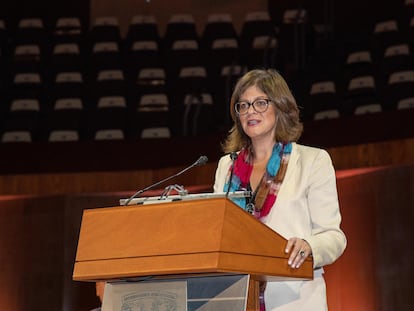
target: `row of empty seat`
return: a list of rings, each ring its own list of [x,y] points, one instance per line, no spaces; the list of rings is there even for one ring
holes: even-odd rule
[[[289,61],[282,50],[297,23],[306,25],[306,18],[295,19],[291,29],[272,23],[267,12],[254,12],[247,15],[241,34],[236,32],[230,14],[215,14],[210,16],[201,35],[196,32],[194,20],[191,15],[177,15],[172,17],[163,36],[159,34],[157,22],[153,16],[139,15],[132,19],[126,36],[122,38],[116,18],[100,17],[86,32],[78,18],[59,18],[53,30],[46,31],[40,19],[23,19],[11,37],[5,26],[0,23],[1,41],[1,101],[5,103],[1,106],[2,141],[39,141],[98,139],[120,139],[146,137],[170,137],[174,135],[200,135],[225,128],[229,125],[228,99],[235,81],[248,69],[259,67],[271,67],[281,70],[281,62]],[[392,18],[375,23],[368,41],[351,44],[332,41],[309,53],[306,66],[289,81],[303,111],[303,118],[315,120],[414,107],[413,29],[414,18],[404,25]],[[292,24],[291,19],[288,11],[285,24]]]
[[[161,132],[154,131],[155,135],[194,135],[216,130],[221,126],[226,118],[227,101],[232,84],[248,67],[261,66],[263,52],[269,52],[269,45],[276,43],[268,39],[273,33],[269,16],[266,12],[254,12],[247,16],[242,36],[236,32],[230,14],[215,14],[210,17],[202,35],[197,34],[193,17],[185,14],[172,16],[164,36],[159,35],[158,24],[153,16],[135,16],[132,20],[126,38],[122,38],[116,17],[99,17],[87,32],[82,32],[82,26],[79,19],[69,18],[58,19],[54,30],[48,33],[44,28],[40,19],[22,20],[10,41],[3,49],[9,60],[2,65],[8,75],[3,75],[3,84],[9,105],[3,107],[3,129],[15,131],[33,122],[32,129],[38,129],[36,138],[48,139],[57,127],[74,131],[82,128],[82,137],[95,138],[99,130],[116,129],[118,134],[109,138],[137,137],[146,135],[148,127],[163,128]],[[241,51],[252,52],[245,60],[253,61],[252,53],[257,53],[256,64],[241,61]],[[248,41],[251,46],[248,50],[239,48]],[[250,28],[255,29],[262,24],[267,24],[254,34]]]
[[[400,8],[405,12],[397,16],[375,20],[368,35],[362,29],[360,35],[356,34],[341,41],[337,39],[331,44],[326,46],[310,63],[300,77],[304,83],[298,83],[302,100],[305,104],[304,111],[305,117],[316,120],[320,119],[379,112],[391,110],[414,108],[414,2],[407,2]],[[411,9],[410,19],[407,14]]]

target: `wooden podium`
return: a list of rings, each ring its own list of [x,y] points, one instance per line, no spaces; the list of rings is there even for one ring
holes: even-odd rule
[[[247,274],[251,277],[247,310],[259,310],[258,301],[259,281],[276,281],[292,279],[313,279],[313,262],[309,257],[299,269],[291,269],[287,264],[287,255],[283,252],[287,241],[274,231],[257,220],[228,199],[224,198],[209,198],[153,204],[91,209],[84,211],[81,226],[73,275],[73,279],[77,281],[115,280],[147,276],[161,277],[219,274]]]

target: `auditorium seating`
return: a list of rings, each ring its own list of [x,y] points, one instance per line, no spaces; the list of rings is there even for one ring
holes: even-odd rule
[[[201,31],[197,31],[194,17],[189,14],[172,15],[166,26],[165,34],[160,34],[158,22],[153,15],[136,15],[132,17],[125,35],[121,35],[117,18],[105,16],[96,18],[88,30],[77,16],[61,16],[48,29],[41,18],[22,18],[16,26],[16,31],[10,33],[4,20],[0,20],[0,99],[3,103],[0,112],[0,133],[3,141],[43,141],[150,138],[199,135],[228,129],[231,123],[229,116],[228,105],[232,89],[238,78],[250,68],[277,68],[287,79],[302,110],[302,116],[305,121],[317,122],[328,118],[332,119],[413,108],[414,34],[414,18],[412,1],[405,1],[398,16],[373,18],[366,36],[354,36],[346,42],[324,40],[312,43],[304,42],[307,54],[303,60],[305,67],[297,68],[280,64],[294,56],[292,37],[299,24],[307,30],[314,29],[312,11],[292,3],[271,18],[267,12],[251,12],[247,14],[241,28],[237,32],[230,13],[209,14]],[[305,36],[307,40],[321,40],[312,36]]]

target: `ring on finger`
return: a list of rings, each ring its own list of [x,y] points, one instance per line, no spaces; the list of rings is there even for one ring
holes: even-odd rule
[[[301,257],[305,257],[305,251],[304,250],[300,250],[299,253]]]

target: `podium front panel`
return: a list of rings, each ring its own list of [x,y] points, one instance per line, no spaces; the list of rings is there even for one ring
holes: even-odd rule
[[[105,291],[102,308],[102,311],[124,310],[176,310],[199,311],[215,311],[219,310],[234,311],[246,311],[249,280],[249,275],[217,275],[215,276],[201,276],[185,278],[151,279],[147,278],[139,282],[135,281],[121,282],[108,282],[105,287]]]

